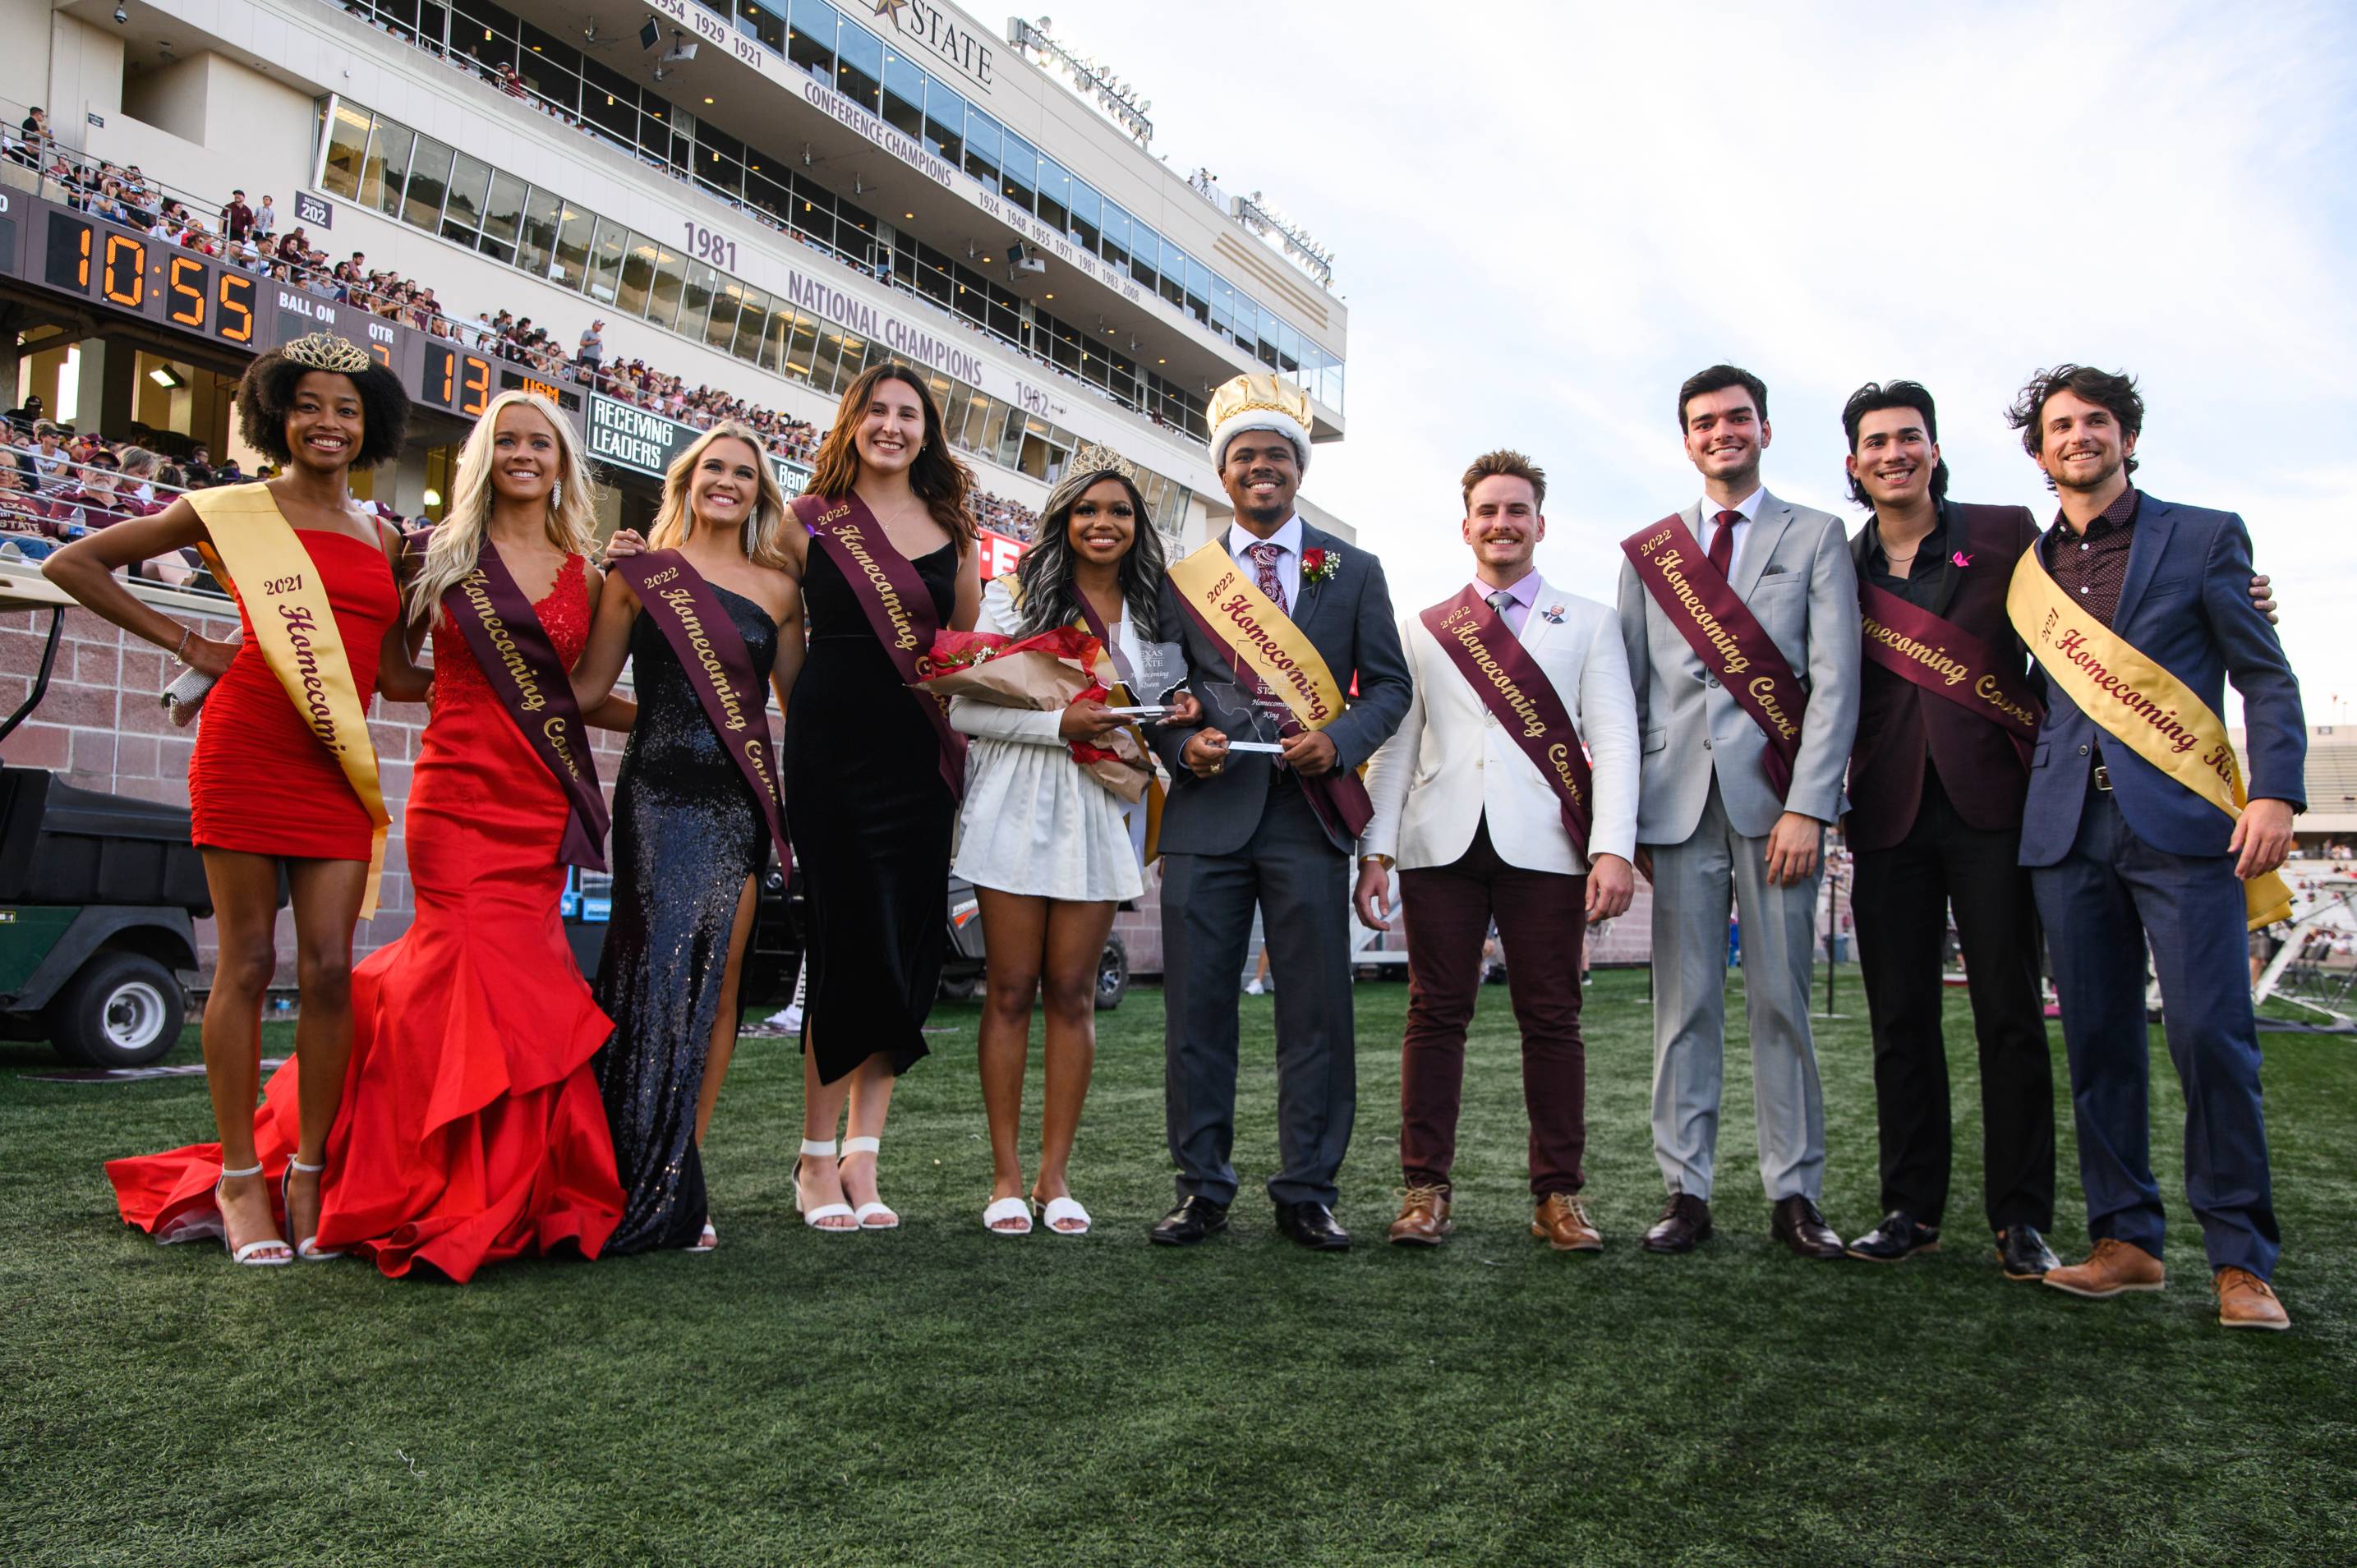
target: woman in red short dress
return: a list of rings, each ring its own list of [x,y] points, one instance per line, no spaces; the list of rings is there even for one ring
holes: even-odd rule
[[[368,883],[373,824],[355,790],[266,664],[246,618],[242,643],[214,642],[135,597],[113,574],[137,562],[210,542],[207,525],[186,496],[151,518],[126,520],[67,546],[44,562],[44,574],[100,616],[220,679],[207,701],[190,768],[193,840],[203,854],[221,949],[202,1027],[208,1080],[221,1142],[109,1165],[124,1218],[169,1241],[217,1235],[240,1263],[266,1266],[313,1254],[328,1134],[340,1100],[351,1035],[350,939]],[[408,403],[394,377],[352,344],[319,332],[256,359],[241,381],[236,402],[244,438],[281,465],[279,478],[242,490],[264,492],[293,530],[328,598],[355,691],[364,707],[376,690],[397,701],[422,698],[426,678],[409,660],[393,568],[401,548],[398,532],[370,516],[350,496],[350,474],[396,456],[404,440]],[[258,1147],[259,1013],[276,968],[274,935],[282,869],[291,895],[301,1008],[296,1048],[307,1066],[291,1134]]]

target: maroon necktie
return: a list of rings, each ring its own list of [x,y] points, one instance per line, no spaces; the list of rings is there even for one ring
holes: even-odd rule
[[[1276,566],[1285,552],[1283,547],[1272,542],[1260,542],[1248,546],[1246,552],[1254,564],[1256,586],[1275,604],[1280,613],[1289,615],[1289,607]]]
[[[1709,563],[1724,577],[1731,577],[1731,564],[1734,528],[1744,520],[1741,513],[1732,510],[1722,510],[1716,514],[1717,529],[1706,553]]]

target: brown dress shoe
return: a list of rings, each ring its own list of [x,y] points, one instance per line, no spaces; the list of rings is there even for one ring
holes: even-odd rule
[[[1590,1218],[1581,1198],[1567,1193],[1551,1193],[1538,1200],[1531,1230],[1533,1235],[1545,1240],[1553,1250],[1559,1251],[1601,1251],[1604,1240]]]
[[[1646,1251],[1663,1253],[1682,1253],[1691,1251],[1712,1235],[1712,1219],[1706,1200],[1688,1194],[1673,1193],[1660,1219],[1645,1234],[1640,1245]]]
[[[2269,1284],[2248,1271],[2234,1265],[2219,1270],[2213,1280],[2220,1308],[2219,1322],[2222,1327],[2282,1331],[2291,1326],[2287,1313]]]
[[[2165,1286],[2165,1271],[2161,1261],[2133,1244],[2113,1238],[2097,1240],[2088,1258],[2078,1263],[2047,1271],[2042,1283],[2086,1299],[2106,1299],[2126,1292],[2160,1292]]]
[[[1388,1228],[1388,1240],[1394,1245],[1437,1246],[1453,1231],[1453,1221],[1449,1219],[1450,1195],[1448,1188],[1432,1186],[1412,1186],[1400,1191],[1403,1206],[1400,1213]]]
[[[1843,1240],[1825,1223],[1815,1204],[1803,1194],[1792,1194],[1777,1201],[1771,1211],[1771,1235],[1798,1256],[1821,1262],[1842,1259],[1846,1254]]]

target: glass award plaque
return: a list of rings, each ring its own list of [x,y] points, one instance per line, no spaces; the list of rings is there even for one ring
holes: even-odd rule
[[[1275,755],[1282,752],[1283,722],[1288,712],[1280,699],[1257,682],[1248,688],[1232,682],[1210,682],[1203,687],[1212,707],[1206,719],[1228,735],[1230,752],[1257,752]]]
[[[1130,693],[1137,705],[1112,708],[1114,714],[1144,719],[1157,719],[1168,716],[1171,710],[1166,700],[1171,692],[1185,683],[1188,672],[1184,650],[1179,643],[1146,641],[1138,645]]]

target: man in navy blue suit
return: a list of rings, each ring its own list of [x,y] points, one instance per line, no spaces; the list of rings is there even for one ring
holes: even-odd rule
[[[2252,601],[2250,538],[2237,515],[2158,500],[2131,485],[2144,407],[2131,378],[2067,364],[2035,375],[2007,415],[2060,497],[2060,516],[2035,547],[2059,602],[2120,640],[2109,668],[2124,672],[2129,650],[2159,666],[2216,714],[2229,678],[2244,702],[2251,798],[2238,817],[2140,755],[2155,744],[2137,728],[2176,725],[2179,709],[2139,716],[2093,685],[2077,688],[2099,712],[2075,702],[2059,650],[2029,638],[2049,672],[2050,713],[2034,749],[2021,845],[2051,947],[2061,1001],[2093,1251],[2084,1262],[2047,1273],[2044,1283],[2085,1298],[2162,1289],[2163,1206],[2149,1163],[2144,956],[2148,940],[2165,1001],[2164,1034],[2188,1103],[2184,1139],[2188,1200],[2201,1226],[2223,1326],[2284,1329],[2289,1319],[2268,1282],[2281,1247],[2272,1201],[2246,955],[2244,882],[2271,872],[2286,858],[2302,797],[2306,735],[2298,691],[2271,622]]]

